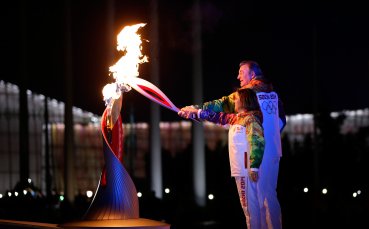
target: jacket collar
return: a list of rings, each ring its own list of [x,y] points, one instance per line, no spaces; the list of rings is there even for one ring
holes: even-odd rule
[[[259,79],[253,78],[248,84],[241,88],[249,88],[255,91],[256,92],[269,92],[273,91],[273,88],[272,83],[265,79]]]

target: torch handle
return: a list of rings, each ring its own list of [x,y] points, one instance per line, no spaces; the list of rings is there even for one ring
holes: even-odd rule
[[[190,119],[199,123],[201,122],[197,119],[195,114],[191,114],[193,115],[188,119]],[[177,113],[181,110],[180,109],[176,107],[172,109],[171,110]]]

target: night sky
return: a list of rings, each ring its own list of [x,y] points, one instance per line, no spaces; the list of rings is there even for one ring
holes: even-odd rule
[[[215,99],[232,92],[239,84],[237,79],[238,65],[241,60],[250,59],[259,62],[265,74],[273,83],[284,103],[287,114],[310,113],[315,109],[333,111],[345,109],[357,109],[369,107],[369,14],[364,6],[346,2],[341,4],[334,1],[313,1],[292,3],[253,1],[201,1],[202,23],[202,51],[204,86],[204,101]],[[1,6],[1,80],[18,84],[22,75],[26,77],[28,89],[63,101],[65,97],[66,28],[65,17],[67,4],[63,1],[9,1]],[[150,21],[149,1],[114,1],[113,34],[109,34],[108,26],[108,1],[99,0],[70,0],[71,22],[72,58],[67,59],[72,62],[74,105],[100,115],[104,109],[101,91],[104,85],[113,81],[108,75],[108,67],[114,64],[121,55],[115,51],[116,42],[115,37],[125,25],[142,22],[148,23],[141,31],[143,38],[149,39]],[[179,107],[192,103],[192,72],[191,33],[193,13],[193,4],[189,1],[159,1],[160,89]],[[123,115],[133,112],[136,121],[148,121],[150,101],[134,91],[125,94]],[[162,108],[162,120],[181,120],[175,113]],[[141,77],[150,81],[150,63],[145,63],[140,68]],[[143,52],[150,57],[150,43],[143,43]],[[314,104],[314,92],[318,99]]]

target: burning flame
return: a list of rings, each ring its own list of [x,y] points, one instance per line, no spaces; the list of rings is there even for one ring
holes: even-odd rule
[[[104,101],[108,101],[110,99],[117,99],[119,98],[121,94],[119,89],[118,88],[117,83],[111,83],[106,85],[105,85],[102,92],[104,97]]]
[[[112,74],[115,80],[115,83],[108,84],[104,87],[103,92],[104,99],[108,104],[111,99],[118,99],[121,95],[122,90],[128,91],[131,87],[127,84],[130,78],[139,76],[138,68],[140,63],[148,62],[148,57],[141,53],[142,48],[141,44],[142,44],[141,36],[137,33],[138,29],[146,25],[145,23],[141,23],[136,25],[128,26],[124,27],[117,37],[117,50],[125,53],[117,62],[117,63],[109,68],[109,70]]]

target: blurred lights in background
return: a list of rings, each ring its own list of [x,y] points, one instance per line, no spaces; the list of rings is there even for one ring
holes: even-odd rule
[[[357,190],[357,191],[352,193],[352,197],[355,198],[359,196],[362,192],[361,190]],[[93,191],[89,190],[87,191],[86,192],[86,196],[89,198],[93,197]],[[23,194],[26,195],[30,192],[31,195],[34,196],[34,192],[32,190],[28,191],[27,190],[23,190]],[[325,195],[328,193],[327,187],[322,189],[322,194]],[[63,193],[62,191],[60,197],[59,195],[59,200],[64,202],[64,198]],[[213,194],[209,194],[208,197],[209,200],[213,200],[215,198]],[[167,195],[168,194],[172,191],[168,188],[165,188],[164,191]],[[309,191],[308,187],[304,187],[303,190],[304,193],[308,193]],[[144,195],[140,192],[137,192],[137,196],[140,198]],[[10,197],[12,196],[12,192],[7,192],[8,197]],[[14,193],[15,198],[16,197],[20,194],[16,191]],[[0,199],[1,199],[5,196],[2,194],[0,194]]]
[[[359,195],[361,194],[361,190],[359,190],[353,193],[353,197],[355,198]]]
[[[357,197],[363,192],[359,189],[360,190],[356,190],[358,191],[352,193],[352,197],[356,198]],[[323,195],[327,194],[328,192],[327,188],[323,188],[321,192],[322,192]],[[304,187],[303,190],[304,193],[308,193],[309,191],[308,187]]]
[[[93,192],[91,190],[87,190],[89,191],[86,191],[86,195],[89,199],[90,198],[93,196]]]

